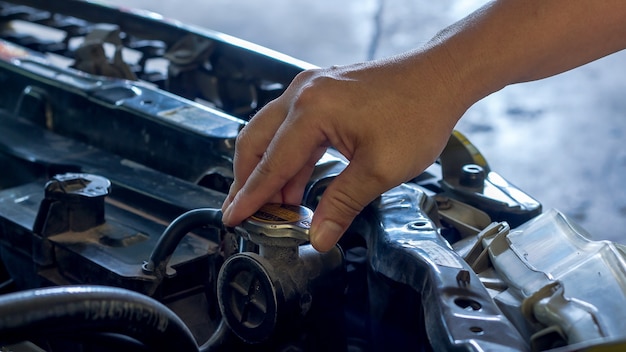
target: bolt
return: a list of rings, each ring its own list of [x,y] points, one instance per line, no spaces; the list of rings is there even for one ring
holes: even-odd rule
[[[460,179],[459,181],[461,185],[466,187],[478,189],[482,189],[484,187],[485,173],[484,169],[480,166],[475,164],[467,164],[462,166]]]
[[[459,271],[456,277],[457,282],[461,285],[466,285],[470,283],[470,278],[471,280],[470,272],[467,270],[463,269]]]

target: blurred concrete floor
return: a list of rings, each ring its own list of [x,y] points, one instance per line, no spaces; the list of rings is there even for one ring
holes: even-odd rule
[[[607,239],[626,244],[626,188],[622,182],[626,180],[626,147],[622,144],[626,137],[626,52],[620,52],[577,69],[545,80],[508,87],[480,101],[467,112],[457,127],[483,152],[493,169],[540,201],[545,209],[556,208],[589,231],[594,239]],[[483,4],[485,0],[323,0],[311,1],[265,0],[189,0],[182,2],[171,0],[107,0],[111,4],[154,11],[166,17],[232,35],[320,66],[351,63],[400,53],[425,43],[440,29],[463,17]]]

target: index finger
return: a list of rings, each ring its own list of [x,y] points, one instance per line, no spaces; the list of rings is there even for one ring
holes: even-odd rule
[[[298,175],[300,171],[316,161],[314,156],[319,156],[320,147],[326,145],[326,139],[315,119],[310,116],[300,118],[299,113],[292,110],[285,120],[280,126],[267,148],[245,182],[234,196],[224,212],[223,220],[225,224],[232,225],[239,223],[251,215],[275,195],[288,183]],[[241,158],[236,161],[241,163]]]
[[[279,98],[269,103],[255,115],[239,133],[237,137],[233,162],[233,167],[234,179],[227,196],[222,207],[224,212],[262,158],[277,130],[283,121],[287,113],[286,109],[283,108]]]

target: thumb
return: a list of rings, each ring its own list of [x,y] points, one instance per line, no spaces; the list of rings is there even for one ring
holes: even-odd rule
[[[330,250],[349,227],[356,216],[362,211],[364,207],[389,188],[386,184],[382,183],[380,178],[375,177],[366,171],[360,171],[356,163],[351,162],[344,171],[333,180],[323,194],[314,214],[310,231],[310,242],[316,250],[323,252]]]

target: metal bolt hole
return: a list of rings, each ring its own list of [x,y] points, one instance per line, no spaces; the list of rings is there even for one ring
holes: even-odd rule
[[[476,334],[482,335],[484,332],[484,331],[481,327],[473,326],[471,328],[470,326],[470,331]]]
[[[414,230],[421,231],[426,230],[431,228],[429,222],[428,222],[424,220],[418,220],[420,221],[415,221],[408,224],[409,229]]]
[[[482,307],[482,305],[478,302],[477,301],[465,298],[456,298],[454,302],[457,306],[467,311],[479,311]]]

